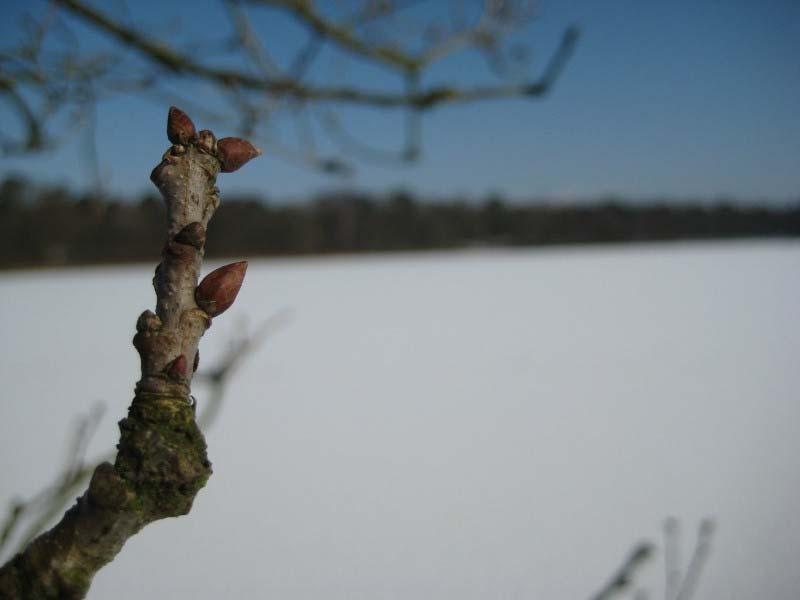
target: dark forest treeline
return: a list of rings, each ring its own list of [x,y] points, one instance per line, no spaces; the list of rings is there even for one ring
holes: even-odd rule
[[[680,203],[634,204],[606,200],[592,204],[568,205],[539,203],[520,205],[493,199],[478,203],[464,201],[424,202],[400,192],[381,198],[365,194],[340,192],[315,198],[310,203],[273,205],[256,198],[227,198],[212,222],[207,251],[208,257],[273,255],[450,248],[478,245],[538,245],[660,240],[787,236],[800,236],[800,202],[789,208],[746,207],[722,202],[713,205]],[[92,195],[74,195],[63,189],[34,186],[18,178],[7,178],[0,186],[0,267],[143,261],[156,261],[163,234],[164,209],[158,196],[149,195],[136,202],[103,199]]]

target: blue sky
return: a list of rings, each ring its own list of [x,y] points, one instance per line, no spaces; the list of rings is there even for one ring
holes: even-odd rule
[[[574,22],[583,32],[575,55],[553,92],[543,100],[496,101],[431,111],[424,116],[422,161],[412,166],[384,166],[356,161],[357,173],[348,179],[330,178],[271,155],[265,144],[266,156],[221,181],[223,192],[253,191],[271,198],[302,197],[315,191],[340,187],[382,190],[401,188],[442,197],[464,194],[477,198],[498,191],[514,198],[547,197],[570,200],[614,193],[637,198],[715,198],[721,196],[779,202],[800,198],[800,6],[798,1],[679,1],[663,2],[574,0],[542,3],[541,15],[525,33],[536,58],[534,74],[555,47],[563,29]],[[121,96],[101,104],[97,122],[100,168],[105,186],[112,192],[131,195],[150,190],[148,175],[166,145],[163,130],[167,101]],[[86,188],[94,182],[84,159],[85,135],[76,135],[73,141],[48,154],[3,160],[0,173],[21,172],[39,180]],[[180,4],[146,1],[129,4],[129,20],[152,27],[152,14],[159,14],[158,24],[167,23],[191,32],[226,31],[229,26],[215,2],[195,2],[191,15],[179,15]],[[401,116],[385,110],[348,110],[339,111],[353,134],[377,147],[398,148]],[[329,84],[344,80],[372,86],[399,86],[398,81],[384,72],[354,62],[345,66],[333,55],[321,58],[316,75]],[[304,41],[303,32],[277,13],[261,11],[254,21],[278,59]],[[475,82],[488,79],[483,61],[476,55],[466,55],[440,62],[425,80]],[[43,2],[10,3],[0,30],[5,46],[14,40],[22,11],[41,12]],[[105,39],[86,32],[80,38],[84,48],[99,47]],[[219,103],[200,87],[191,89],[192,99]],[[0,109],[4,129],[13,126],[5,104]],[[435,17],[443,4],[434,2],[422,10]],[[321,148],[327,156],[338,150],[323,140]],[[290,141],[294,133],[286,126],[280,132]],[[218,136],[234,133],[217,126]]]

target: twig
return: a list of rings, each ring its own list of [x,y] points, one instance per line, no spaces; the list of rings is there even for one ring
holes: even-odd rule
[[[160,519],[188,514],[195,497],[212,473],[204,438],[197,425],[189,393],[199,338],[210,325],[211,318],[225,310],[233,301],[244,274],[241,262],[210,273],[198,287],[197,281],[204,250],[206,226],[219,204],[216,174],[235,170],[258,153],[249,143],[234,137],[217,142],[207,130],[198,135],[192,122],[180,110],[171,109],[166,132],[173,143],[151,175],[167,205],[167,241],[153,282],[157,297],[156,312],[144,311],[137,320],[134,344],[141,357],[141,376],[126,418],[119,422],[120,439],[114,464],[105,461],[94,469],[87,491],[51,530],[34,539],[25,549],[0,568],[0,597],[14,600],[84,598],[96,573],[117,555],[126,541],[149,523]],[[67,470],[74,475],[81,470],[72,465]]]
[[[43,148],[44,142],[40,123],[29,104],[17,90],[14,81],[0,75],[0,94],[6,96],[21,118],[25,126],[25,137],[23,141],[13,141],[3,142],[3,153],[8,154],[15,154],[39,150]]]
[[[239,0],[226,0],[225,5],[227,9],[229,17],[234,27],[240,45],[247,53],[263,75],[268,76],[274,76],[279,74],[280,70],[261,43],[253,30],[247,17],[240,5]]]
[[[573,51],[578,38],[578,29],[573,27],[566,30],[542,77],[529,82],[470,87],[465,88],[457,85],[438,85],[412,94],[387,92],[347,86],[316,86],[303,83],[293,78],[256,76],[242,71],[214,67],[200,63],[170,46],[149,39],[143,33],[117,23],[105,15],[77,0],[55,0],[60,4],[130,47],[135,48],[151,60],[177,74],[189,75],[211,81],[223,87],[237,87],[292,98],[296,100],[346,103],[388,108],[396,108],[406,106],[427,110],[440,105],[465,103],[514,97],[535,98],[544,96],[555,82]]]
[[[338,25],[325,17],[314,9],[313,3],[302,0],[250,0],[251,3],[257,3],[283,9],[288,11],[319,35],[332,41],[349,52],[396,69],[407,70],[415,70],[421,66],[414,57],[398,49],[391,46],[371,44],[359,38],[354,32],[352,27]]]
[[[710,552],[711,542],[714,531],[714,522],[710,519],[703,519],[699,526],[695,548],[685,576],[681,583],[676,596],[676,600],[691,600],[696,588]]]
[[[663,528],[664,540],[665,596],[665,600],[675,600],[681,577],[680,562],[680,525],[676,518],[670,517],[665,520]]]
[[[605,586],[591,597],[594,600],[607,600],[624,591],[632,584],[639,568],[652,556],[653,548],[649,542],[642,542],[635,547],[623,563]]]
[[[237,109],[243,136],[270,126],[281,109],[289,109],[291,118],[309,109],[311,104],[326,104],[328,109],[345,105],[405,110],[405,124],[401,151],[373,151],[372,144],[353,139],[339,126],[327,129],[339,146],[368,160],[396,163],[413,161],[420,155],[422,114],[435,107],[517,97],[531,99],[543,98],[557,79],[576,43],[577,29],[568,28],[542,76],[504,82],[492,85],[472,86],[455,81],[419,86],[424,70],[449,54],[473,47],[486,54],[499,56],[511,31],[530,21],[531,14],[520,1],[486,2],[475,26],[455,26],[453,33],[431,46],[406,50],[408,44],[392,43],[387,32],[372,37],[364,31],[374,23],[391,19],[413,2],[364,3],[354,15],[341,21],[328,15],[315,3],[304,0],[223,0],[234,29],[233,39],[207,40],[204,35],[202,46],[179,46],[173,36],[160,39],[148,29],[113,15],[84,0],[52,0],[49,14],[39,23],[34,22],[30,39],[7,51],[0,51],[0,94],[11,107],[21,127],[18,134],[0,133],[0,152],[7,154],[38,152],[73,137],[51,123],[54,114],[74,107],[78,114],[68,120],[73,126],[85,123],[92,106],[113,94],[146,92],[156,97],[170,81],[205,83],[218,92],[237,99],[228,106]],[[335,47],[343,57],[353,56],[387,68],[407,82],[404,89],[373,87],[368,84],[328,84],[310,79],[310,68],[326,44]],[[284,69],[271,57],[250,20],[245,3],[286,11],[309,30],[309,42],[300,48]],[[54,20],[68,36],[73,33],[59,17],[67,13],[110,37],[120,49],[84,56],[79,49],[77,36],[71,35],[66,47],[54,49],[44,38]],[[268,140],[277,156],[329,174],[344,175],[353,170],[345,159],[320,157],[304,136],[301,148],[284,148]],[[233,52],[238,60],[226,61],[222,67],[216,58],[220,52]],[[406,35],[414,38],[425,29],[417,24]]]
[[[206,382],[210,388],[209,396],[203,402],[203,410],[198,418],[198,422],[204,430],[216,419],[223,402],[226,387],[236,370],[240,368],[247,356],[252,356],[256,348],[275,333],[290,323],[293,317],[293,312],[285,307],[264,321],[253,333],[233,341],[228,351],[215,367],[203,372],[198,372],[198,380]]]
[[[69,460],[54,482],[29,499],[13,501],[0,531],[0,558],[4,554],[7,546],[14,537],[14,532],[26,521],[32,521],[24,535],[18,537],[17,552],[22,551],[33,538],[42,532],[45,526],[71,502],[84,486],[99,463],[114,460],[114,453],[109,453],[101,458],[90,461],[84,459],[83,454],[102,413],[102,406],[97,406],[89,416],[81,421],[76,429],[68,456]],[[252,332],[233,339],[228,349],[215,366],[199,370],[195,375],[195,381],[209,388],[207,396],[203,396],[200,403],[203,409],[197,420],[201,429],[206,432],[213,424],[224,402],[226,387],[236,369],[270,337],[292,320],[292,310],[284,308],[266,320]]]

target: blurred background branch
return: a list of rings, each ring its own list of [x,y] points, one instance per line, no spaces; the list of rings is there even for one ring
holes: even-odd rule
[[[684,573],[680,566],[680,539],[679,535],[680,527],[676,518],[670,518],[665,521],[664,530],[665,554],[665,563],[667,574],[666,600],[691,600],[695,592],[711,549],[711,543],[715,529],[713,520],[709,518],[702,519],[697,530],[697,535],[689,564]]]
[[[180,99],[180,104],[205,117],[213,114],[219,120],[235,121],[241,135],[255,137],[276,155],[329,174],[345,175],[352,171],[351,159],[401,163],[416,160],[421,154],[421,114],[435,107],[497,99],[543,97],[553,87],[574,49],[578,36],[576,27],[568,27],[540,74],[531,76],[530,49],[519,37],[537,16],[536,3],[517,0],[454,1],[449,4],[449,19],[413,14],[419,2],[368,0],[341,5],[300,0],[220,0],[231,30],[203,31],[199,39],[181,28],[164,33],[156,22],[133,22],[124,10],[114,11],[79,0],[52,0],[44,17],[27,18],[22,42],[0,51],[0,95],[14,112],[16,123],[8,131],[3,127],[0,149],[5,155],[38,152],[57,146],[69,132],[61,124],[65,121],[82,128],[97,104],[114,95],[136,94],[160,100],[172,96],[168,86],[176,82],[203,85],[215,91],[227,107],[195,106]],[[406,121],[397,150],[377,149],[348,133],[340,109],[347,107],[371,107],[405,111]],[[488,83],[452,80],[428,84],[426,74],[437,63],[458,55],[473,63],[472,50],[484,56],[496,81]],[[285,14],[308,33],[308,39],[286,60],[256,23],[261,11]],[[384,70],[400,84],[364,77],[347,84],[342,77],[326,78],[316,64],[325,51],[342,60],[355,60]],[[270,132],[275,121],[289,121],[303,129],[289,146]],[[81,47],[78,29],[87,27],[106,36],[106,47],[90,51]],[[322,156],[314,138],[327,135],[338,148],[338,154]],[[323,110],[316,127],[308,114]],[[209,104],[195,97],[194,104]]]
[[[663,595],[666,600],[692,600],[709,554],[714,530],[713,520],[709,518],[702,519],[698,527],[697,537],[690,561],[684,573],[680,565],[680,524],[676,518],[670,517],[664,521],[664,567],[666,576]],[[625,560],[611,577],[604,587],[592,596],[592,600],[609,600],[616,597],[622,597],[625,593],[634,590],[637,577],[645,565],[653,556],[656,550],[655,546],[649,542],[641,542],[634,547]],[[633,596],[638,600],[645,600],[649,595],[644,589],[636,589]]]
[[[592,600],[608,600],[623,593],[631,588],[634,584],[636,576],[639,570],[652,556],[655,548],[648,542],[641,542],[635,546],[623,563],[613,575],[603,588],[592,596]]]

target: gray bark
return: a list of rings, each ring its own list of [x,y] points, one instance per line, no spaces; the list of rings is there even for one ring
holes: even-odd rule
[[[202,260],[206,226],[220,203],[215,177],[225,165],[225,157],[217,154],[217,146],[207,137],[172,146],[150,176],[167,203],[167,240],[153,282],[157,297],[156,312],[146,311],[137,320],[134,344],[141,356],[141,376],[126,418],[119,421],[120,437],[115,463],[106,462],[96,467],[87,490],[52,529],[33,540],[26,549],[0,567],[0,599],[76,599],[85,597],[94,575],[117,555],[127,540],[152,521],[188,514],[195,497],[211,474],[205,440],[195,421],[194,408],[190,400],[190,386],[199,339],[211,323],[211,317],[196,305],[195,293]]]

